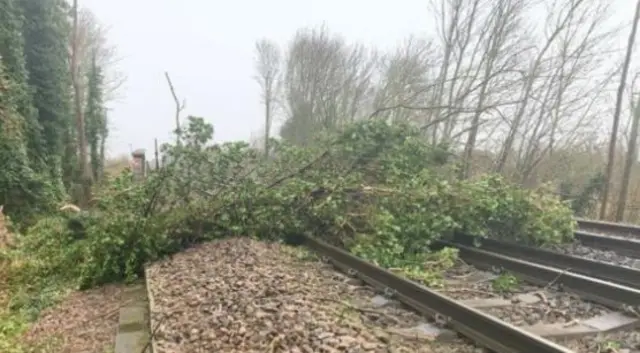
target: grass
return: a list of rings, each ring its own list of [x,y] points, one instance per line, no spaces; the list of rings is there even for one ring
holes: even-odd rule
[[[55,352],[60,340],[54,337],[49,337],[44,339],[36,345],[26,344],[21,338],[31,325],[39,316],[41,311],[56,304],[70,290],[63,283],[52,280],[39,280],[33,281],[27,279],[28,268],[34,265],[27,257],[21,256],[3,250],[0,254],[0,281],[3,285],[0,289],[0,353]]]

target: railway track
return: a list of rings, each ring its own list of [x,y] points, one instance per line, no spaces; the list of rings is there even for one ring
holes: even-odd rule
[[[421,313],[432,317],[444,316],[451,327],[480,345],[500,353],[522,352],[557,353],[567,353],[571,351],[546,339],[488,315],[474,308],[461,303],[409,280],[403,278],[337,248],[310,237],[305,237],[304,244],[316,252],[323,255],[325,259],[341,270],[356,276],[371,286],[383,291],[392,291],[394,297]]]
[[[619,223],[606,222],[582,219],[577,220],[579,229],[575,233],[576,239],[585,246],[606,250],[613,251],[621,255],[637,258],[640,258],[640,227],[634,225]]]
[[[499,264],[516,272],[520,272],[529,277],[541,277],[541,273],[548,272],[544,279],[558,275],[557,269],[568,273],[557,281],[578,292],[585,293],[585,297],[594,297],[589,299],[609,305],[615,305],[615,303],[622,303],[635,306],[640,304],[640,270],[562,253],[550,250],[526,246],[514,243],[489,239],[480,240],[469,236],[457,235],[451,243],[441,242],[442,245],[459,246],[464,246],[463,255],[467,254],[472,260],[485,262],[482,255],[477,254],[483,250],[490,253],[524,260],[551,267],[553,269],[518,266],[516,261],[512,263],[503,261]],[[605,284],[597,294],[592,293],[594,288],[601,286],[600,282],[593,279],[597,279],[621,285],[620,287],[611,287]],[[610,241],[610,237],[593,234],[594,242],[605,242]],[[608,297],[612,303],[605,303]],[[585,276],[573,276],[573,274],[579,274]],[[473,248],[474,243],[480,247]],[[595,295],[604,297],[599,299]]]
[[[349,276],[357,278],[391,298],[399,301],[416,311],[457,332],[477,345],[498,353],[561,353],[612,352],[601,347],[585,349],[580,340],[620,333],[623,341],[628,338],[623,334],[640,324],[635,308],[640,307],[640,271],[620,268],[612,265],[520,245],[484,240],[480,247],[468,246],[469,238],[457,237],[451,242],[440,242],[437,246],[454,246],[460,249],[461,258],[476,268],[493,270],[499,268],[510,272],[539,287],[528,287],[530,291],[506,297],[494,295],[489,298],[468,298],[450,295],[446,290],[428,288],[361,259],[349,253],[311,237],[301,237],[300,243]],[[293,292],[308,291],[302,284],[312,278],[297,279],[278,274],[276,265],[272,279],[267,290],[257,282],[251,292],[241,293],[253,281],[264,281],[254,274],[257,263],[240,264],[240,272],[250,277],[243,278],[229,272],[236,260],[231,256],[225,267],[216,267],[214,274],[220,279],[213,279],[202,271],[201,266],[221,266],[220,258],[214,257],[198,266],[191,260],[183,265],[185,271],[193,271],[203,278],[200,283],[190,279],[183,285],[176,286],[183,289],[205,287],[217,294],[213,297],[192,292],[181,295],[185,298],[161,298],[167,294],[175,295],[177,290],[170,288],[177,279],[190,278],[181,274],[173,274],[166,282],[155,284],[147,282],[149,288],[155,288],[149,295],[153,331],[160,327],[154,343],[154,352],[170,351],[187,341],[199,349],[215,347],[220,349],[233,342],[247,342],[246,331],[251,329],[239,320],[255,321],[253,314],[247,316],[243,304],[238,304],[237,300],[256,304],[252,296],[260,293],[259,300],[280,300],[293,294],[285,292],[268,294],[264,291],[280,291],[280,283],[295,283]],[[565,301],[569,296],[568,292],[577,294],[573,300],[598,303],[605,309],[594,310],[597,314],[582,314],[579,320],[570,323],[540,319],[523,324],[521,320],[512,320],[505,312],[525,306],[540,306],[554,312],[557,304],[549,302],[553,295]],[[212,321],[211,315],[220,321],[214,325],[228,325],[220,333],[209,336],[218,329],[187,326],[183,323],[167,323],[176,312],[183,316],[185,322],[196,322],[195,316],[201,316],[206,321]],[[166,263],[153,271],[174,271],[177,265]],[[271,322],[286,328],[286,316]],[[287,306],[300,300],[293,297],[278,304]],[[268,315],[284,315],[274,306]],[[210,341],[203,343],[194,343],[195,336]],[[375,347],[376,339],[368,336],[370,347]],[[216,308],[206,309],[215,296]],[[240,319],[232,310],[240,310],[245,319]],[[274,336],[272,343],[289,337]],[[164,306],[172,313],[163,313],[158,307]],[[222,287],[231,292],[216,292]],[[337,328],[337,332],[343,332],[348,328]],[[441,352],[429,348],[424,352]],[[148,270],[147,281],[153,277]],[[408,352],[421,352],[422,350],[404,350]],[[338,333],[326,333],[328,338]],[[271,348],[272,352],[286,350]],[[211,256],[213,248],[205,252]],[[310,292],[315,297],[323,294]],[[277,264],[277,255],[272,255]],[[406,337],[401,342],[413,339]],[[334,286],[327,283],[324,288]],[[256,260],[264,257],[258,254]],[[180,306],[174,303],[184,301]],[[365,352],[379,352],[374,349]]]
[[[450,326],[479,344],[499,353],[514,352],[572,352],[568,349],[547,338],[560,341],[588,335],[595,335],[628,329],[638,324],[638,316],[630,315],[628,310],[640,304],[640,290],[561,269],[518,259],[460,244],[441,242],[440,246],[456,246],[464,260],[479,268],[493,268],[498,267],[512,271],[529,282],[547,286],[552,283],[560,285],[584,298],[617,309],[616,310],[574,325],[556,324],[540,324],[528,326],[515,326],[488,314],[479,308],[493,306],[497,307],[509,305],[502,299],[462,301],[455,300],[371,264],[348,253],[312,238],[307,237],[304,244],[324,256],[337,267],[344,271],[356,275],[371,286],[387,291],[391,290],[399,300],[425,315],[446,317]],[[523,295],[515,301],[524,301],[531,300],[531,296]]]
[[[631,224],[610,222],[595,220],[591,220],[579,218],[580,219],[576,219],[579,230],[594,233],[600,233],[613,235],[634,238],[640,238],[640,226]]]

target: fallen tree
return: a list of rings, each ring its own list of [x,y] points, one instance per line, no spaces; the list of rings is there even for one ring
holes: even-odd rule
[[[131,173],[123,173],[102,190],[97,191],[94,210],[82,214],[83,233],[81,237],[60,220],[69,214],[43,220],[22,238],[23,248],[28,248],[44,261],[34,270],[48,275],[61,274],[85,287],[139,276],[145,263],[177,252],[196,243],[227,236],[239,235],[268,240],[291,241],[296,235],[309,233],[386,267],[403,268],[410,272],[432,271],[423,278],[432,278],[442,267],[424,269],[425,262],[451,265],[456,255],[451,249],[435,254],[429,253],[429,244],[435,239],[451,236],[456,232],[511,239],[534,244],[557,243],[571,240],[574,226],[571,209],[554,196],[542,190],[525,190],[510,184],[497,176],[489,175],[466,181],[452,179],[456,165],[448,161],[449,151],[426,144],[419,129],[409,125],[391,124],[378,120],[367,120],[347,126],[339,133],[323,135],[309,147],[296,147],[272,140],[269,160],[244,142],[211,144],[213,128],[201,119],[192,117],[182,132],[179,144],[164,146],[164,152],[172,162],[150,175],[144,182],[135,182]]]

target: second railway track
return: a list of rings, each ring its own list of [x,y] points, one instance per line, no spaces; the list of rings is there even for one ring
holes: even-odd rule
[[[635,225],[580,219],[576,220],[579,228],[575,233],[576,240],[585,246],[605,250],[612,251],[620,255],[627,256],[633,258],[640,258],[640,227]]]
[[[598,286],[591,283],[591,277],[618,284],[628,288],[628,290],[604,286],[599,295],[619,303],[625,303],[629,305],[640,305],[640,270],[633,268],[559,252],[552,249],[544,249],[491,239],[481,239],[478,250],[484,250],[488,252],[528,261],[573,273],[589,276],[570,281],[566,284],[578,291],[592,291]],[[476,251],[472,245],[479,240],[470,236],[457,235],[452,244],[464,245],[467,253]],[[610,237],[606,237],[593,235],[594,242],[604,242],[609,241]],[[507,261],[506,265],[518,269],[515,264],[510,265]],[[552,270],[550,275],[556,274]],[[547,270],[534,270],[538,272]],[[618,290],[618,294],[613,293]]]
[[[315,239],[307,237],[304,243],[318,253],[322,254],[339,268],[356,275],[371,286],[385,290],[391,290],[398,299],[422,313],[432,316],[444,316],[455,330],[496,352],[571,352],[568,348],[559,345],[545,338],[551,338],[555,341],[567,342],[573,348],[581,345],[575,342],[582,337],[606,334],[621,330],[628,330],[637,326],[639,322],[636,313],[628,310],[640,304],[640,291],[630,287],[597,279],[560,269],[520,260],[470,247],[460,246],[462,259],[480,268],[492,268],[499,267],[512,271],[528,281],[543,285],[545,290],[552,284],[560,284],[581,297],[617,309],[570,323],[544,323],[542,319],[537,324],[520,326],[513,325],[497,318],[497,313],[513,304],[522,303],[532,305],[546,300],[542,294],[539,301],[535,295],[525,294],[506,300],[498,298],[482,300],[455,300],[373,265],[346,252],[323,243]],[[577,350],[574,352],[590,352],[591,350]]]
[[[618,223],[580,218],[576,220],[579,230],[591,233],[599,233],[609,235],[613,235],[621,237],[640,239],[640,226],[624,223]]]

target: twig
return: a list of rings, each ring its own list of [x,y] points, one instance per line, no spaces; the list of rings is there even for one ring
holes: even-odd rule
[[[549,303],[547,298],[542,291],[538,291],[538,292],[533,293],[533,295],[538,296],[541,300],[543,303],[547,304]]]
[[[163,316],[156,324],[152,331],[150,336],[140,352],[141,353],[146,353],[149,348],[161,324],[166,320],[168,316]]]
[[[268,353],[272,353],[275,352],[275,348],[277,344],[281,341],[281,337],[282,336],[278,335],[277,336],[273,338],[268,347],[267,351]]]
[[[578,319],[574,319],[569,322],[563,325],[562,327],[565,328],[575,326],[580,324],[580,321]]]
[[[443,289],[439,291],[451,293],[460,292],[471,293],[488,295],[490,297],[496,297],[497,295],[493,293],[487,291],[477,290],[465,288],[452,288],[448,289]]]
[[[459,275],[452,275],[448,276],[454,279],[465,279],[470,277],[474,275],[474,273],[472,272],[468,272],[470,273]]]
[[[554,285],[557,280],[566,273],[572,269],[570,268],[566,268],[544,287],[544,289],[547,289]]]
[[[557,309],[556,309],[548,308],[543,315],[543,319],[544,318],[548,317],[549,314],[554,313],[558,314],[566,319],[571,319],[571,321],[569,322],[575,321],[577,320],[573,318],[568,314],[564,311]]]
[[[359,311],[364,314],[368,313],[386,317],[397,324],[401,324],[399,320],[379,310],[365,308],[357,307],[351,304],[339,300],[328,298],[323,298],[315,297],[316,300],[321,301],[327,301],[336,303],[344,306],[351,310]]]
[[[307,164],[301,168],[278,179],[267,186],[266,189],[270,189],[278,185],[287,180],[303,173],[310,169],[312,166],[328,156],[329,154],[329,150],[327,150]]]

